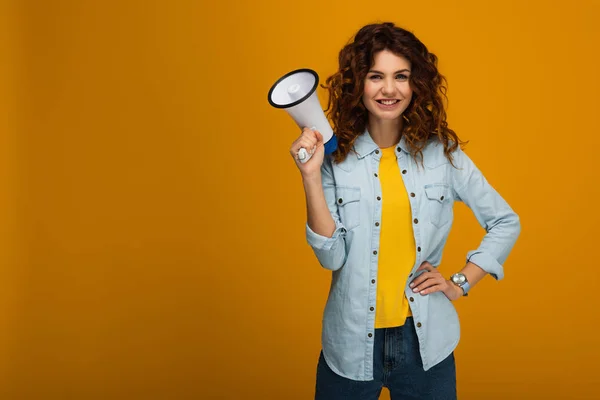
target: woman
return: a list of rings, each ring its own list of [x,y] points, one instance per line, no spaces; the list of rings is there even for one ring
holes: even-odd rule
[[[322,349],[317,368],[316,399],[377,399],[383,386],[388,387],[392,399],[456,399],[455,349],[459,340],[459,321],[452,302],[463,296],[488,273],[496,279],[503,279],[503,265],[520,232],[519,218],[461,149],[459,137],[447,125],[444,107],[445,79],[437,70],[437,58],[413,34],[390,23],[364,26],[339,54],[339,71],[326,80],[330,96],[328,110],[338,142],[338,149],[330,156],[324,156],[322,135],[306,128],[289,149],[302,175],[307,204],[306,238],[321,265],[332,272],[332,281],[323,319]],[[487,231],[479,247],[469,252],[464,266],[448,279],[437,270],[452,222],[454,201],[463,201]],[[296,155],[301,147],[315,152],[307,163],[300,163]]]

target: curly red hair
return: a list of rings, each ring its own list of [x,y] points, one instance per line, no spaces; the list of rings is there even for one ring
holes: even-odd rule
[[[412,33],[389,22],[377,24],[369,24],[360,29],[355,36],[339,53],[339,70],[327,79],[323,87],[329,91],[329,99],[326,111],[331,121],[338,140],[338,147],[333,156],[335,162],[339,163],[346,158],[357,137],[365,131],[368,120],[368,111],[362,102],[365,78],[374,61],[375,54],[383,50],[387,50],[405,58],[411,63],[410,85],[413,91],[413,96],[411,102],[403,114],[404,121],[402,134],[414,158],[422,161],[422,151],[430,140],[436,139],[443,144],[445,155],[452,164],[452,152],[462,143],[455,132],[448,127],[444,103],[447,99],[447,80],[438,72],[436,55],[428,51],[425,45]]]

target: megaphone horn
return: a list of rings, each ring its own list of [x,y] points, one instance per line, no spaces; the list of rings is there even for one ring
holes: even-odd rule
[[[337,149],[337,140],[323,110],[316,94],[316,90],[318,86],[319,80],[318,74],[314,70],[308,69],[298,69],[288,73],[276,81],[269,91],[268,98],[270,105],[276,108],[283,109],[289,114],[300,128],[308,127],[321,133],[325,144],[325,154],[331,154]],[[307,162],[313,154],[302,147],[298,153],[298,159],[303,163]]]

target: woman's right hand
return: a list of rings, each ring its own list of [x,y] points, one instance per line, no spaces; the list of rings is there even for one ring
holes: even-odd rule
[[[322,135],[318,132],[305,127],[302,132],[301,136],[296,139],[291,146],[290,153],[294,160],[303,177],[304,178],[319,175],[324,158],[324,144]],[[309,153],[313,152],[311,158],[305,163],[301,163],[298,157],[298,151],[303,147]]]

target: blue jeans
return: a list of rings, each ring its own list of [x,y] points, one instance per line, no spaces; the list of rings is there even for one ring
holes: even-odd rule
[[[317,368],[316,391],[315,400],[377,400],[384,386],[389,388],[391,400],[456,400],[456,376],[455,361],[453,353],[443,361],[427,371],[423,370],[416,333],[413,320],[410,316],[402,327],[376,329],[374,347],[374,379],[370,381],[355,381],[339,376],[329,368],[321,352]]]

